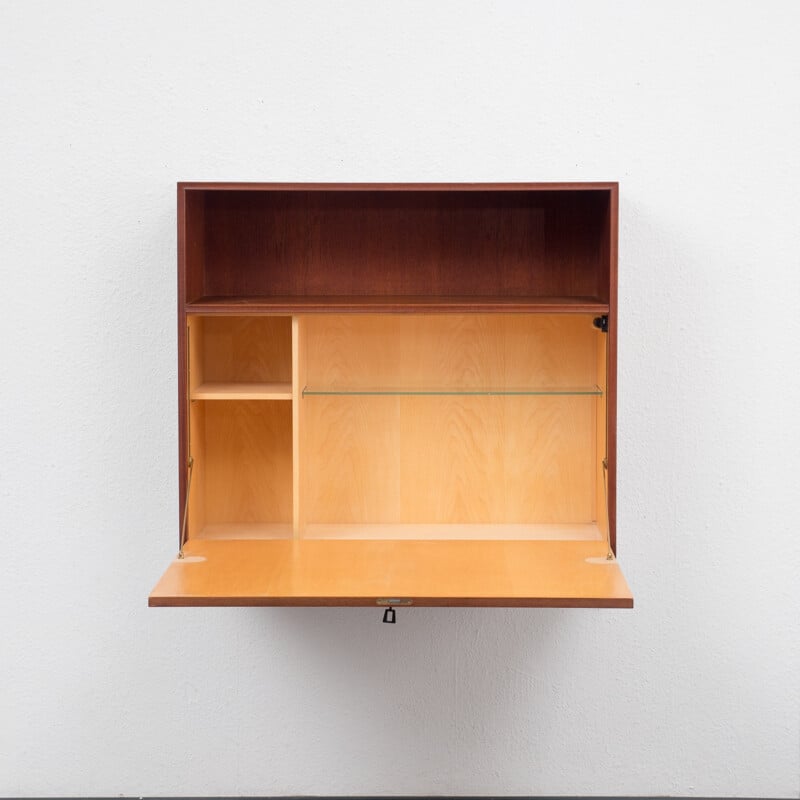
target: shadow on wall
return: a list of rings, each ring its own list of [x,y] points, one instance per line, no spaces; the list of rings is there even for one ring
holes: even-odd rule
[[[512,731],[525,731],[534,717],[536,730],[546,730],[567,700],[560,673],[564,642],[598,637],[598,610],[528,609],[397,608],[397,625],[382,624],[383,609],[378,608],[328,609],[285,608],[247,611],[246,627],[267,651],[271,638],[295,644],[296,672],[288,692],[294,695],[293,702],[313,706],[313,710],[290,714],[299,727],[284,734],[326,762],[340,759],[343,771],[353,766],[355,758],[371,759],[374,768],[397,776],[398,784],[382,782],[381,787],[409,785],[408,771],[427,778],[430,791],[437,789],[437,779],[447,791],[473,791],[475,769],[492,774],[491,760],[501,742],[524,748],[535,763],[537,746],[529,740],[514,745]],[[457,785],[461,774],[465,775],[464,786]],[[313,718],[311,729],[301,723]]]

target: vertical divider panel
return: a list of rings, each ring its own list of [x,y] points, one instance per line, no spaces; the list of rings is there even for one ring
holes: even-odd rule
[[[303,390],[306,384],[306,364],[305,319],[295,314],[292,318],[292,437],[293,444],[292,473],[293,494],[292,511],[293,538],[297,539],[302,536],[305,526],[305,518],[302,491],[303,446]]]
[[[203,333],[204,321],[201,317],[187,316],[187,330],[188,351],[187,366],[188,371],[187,380],[187,427],[188,431],[187,456],[193,458],[192,478],[191,485],[187,487],[189,494],[187,539],[195,538],[206,525],[205,500],[205,404],[200,401],[192,401],[191,396],[194,390],[203,383]]]
[[[189,372],[187,383],[190,396],[203,382],[204,377],[203,372],[203,333],[204,321],[203,317],[187,316],[189,350],[187,363]]]

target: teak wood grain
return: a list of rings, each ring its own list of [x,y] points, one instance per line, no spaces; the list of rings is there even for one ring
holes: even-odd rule
[[[424,296],[412,295],[316,296],[255,296],[204,296],[186,304],[184,311],[189,314],[217,315],[256,314],[341,313],[475,313],[479,312],[528,313],[582,313],[605,314],[609,312],[609,304],[592,297],[538,296],[495,297],[487,296]]]
[[[581,189],[517,186],[501,188],[472,186],[468,192],[430,186],[421,189],[389,187],[344,190],[328,187],[206,190],[196,186],[183,190],[194,199],[187,212],[190,228],[203,237],[201,253],[188,249],[186,299],[192,303],[208,296],[365,297],[369,296],[476,297],[488,298],[581,297],[604,303],[608,301],[604,262],[608,189]]]
[[[189,454],[196,459],[189,506],[189,549],[212,545],[214,570],[226,575],[234,593],[223,604],[236,604],[236,572],[247,569],[235,560],[243,537],[301,540],[305,537],[350,539],[357,552],[371,552],[375,543],[416,545],[433,543],[391,540],[418,536],[471,539],[439,543],[485,545],[489,563],[505,547],[504,534],[521,546],[604,545],[606,511],[600,462],[607,452],[609,540],[616,551],[617,259],[618,193],[617,183],[411,184],[295,184],[183,183],[178,185],[179,499],[182,519]],[[503,325],[529,325],[528,320],[559,315],[558,336],[529,359],[541,376],[593,376],[603,395],[523,403],[517,398],[302,398],[317,364],[375,385],[377,378],[456,381],[466,374],[487,383],[506,373],[509,361]],[[434,605],[629,605],[629,599],[528,597],[481,596],[437,559],[444,595],[430,595]],[[594,334],[590,350],[570,348],[570,326],[607,313],[609,334]],[[404,315],[443,347],[428,347],[403,332]],[[353,598],[316,594],[312,604],[352,604]],[[550,524],[560,526],[552,541],[536,542]],[[305,604],[303,597],[289,593],[280,603]],[[219,599],[193,599],[188,604],[217,604]],[[162,597],[151,604],[185,604]],[[364,328],[345,318],[363,316]],[[253,540],[247,544],[293,544]],[[342,333],[350,324],[359,335]]]

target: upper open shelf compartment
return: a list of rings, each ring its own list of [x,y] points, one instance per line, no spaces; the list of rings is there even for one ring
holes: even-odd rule
[[[522,311],[608,312],[609,271],[614,184],[598,184],[572,189],[560,185],[462,186],[457,190],[444,186],[296,186],[187,184],[180,187],[185,193],[184,218],[180,227],[186,311],[207,314],[232,314],[246,306],[248,313],[395,311],[461,312],[473,310]]]

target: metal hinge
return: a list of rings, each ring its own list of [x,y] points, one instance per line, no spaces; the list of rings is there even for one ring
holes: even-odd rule
[[[608,504],[608,459],[606,456],[602,461],[604,495],[605,501],[606,523],[606,540],[607,550],[606,561],[613,561],[615,557],[611,544],[610,533],[610,512]]]
[[[187,525],[189,506],[189,496],[191,488],[194,460],[190,455],[187,465],[187,476],[185,500],[180,536],[178,558],[180,559],[184,558],[183,549],[186,540]]]

